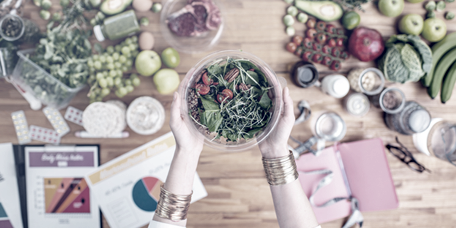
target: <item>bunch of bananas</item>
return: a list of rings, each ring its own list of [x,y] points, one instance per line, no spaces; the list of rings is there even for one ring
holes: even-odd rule
[[[443,103],[447,102],[451,97],[456,81],[456,31],[446,36],[443,40],[432,46],[433,57],[432,64],[432,68],[430,72],[423,77],[422,82],[424,86],[428,88],[428,92],[429,96],[433,99],[437,96],[440,90],[441,102]]]

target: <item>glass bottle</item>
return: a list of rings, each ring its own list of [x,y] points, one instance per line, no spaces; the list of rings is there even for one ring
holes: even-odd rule
[[[98,41],[102,42],[107,38],[110,40],[114,40],[126,37],[140,31],[140,27],[134,11],[133,10],[129,10],[122,13],[105,19],[102,25],[97,25],[93,28],[95,36]]]
[[[407,135],[411,135],[413,134],[422,132],[427,129],[431,121],[431,117],[429,112],[423,107],[417,103],[413,101],[407,101],[404,107],[401,112],[395,114],[391,114],[385,113],[384,119],[387,126],[389,129],[396,131],[401,134]]]

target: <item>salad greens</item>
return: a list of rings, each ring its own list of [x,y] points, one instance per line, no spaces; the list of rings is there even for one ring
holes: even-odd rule
[[[228,141],[236,142],[242,139],[251,139],[267,125],[272,115],[271,109],[273,105],[268,93],[272,91],[265,74],[254,64],[248,60],[240,59],[229,58],[217,61],[203,70],[201,81],[196,82],[195,92],[199,94],[199,100],[197,110],[190,110],[189,116],[198,124],[205,126],[211,132],[217,133],[215,140],[223,137]],[[229,79],[232,72],[238,72],[234,77],[234,81]],[[239,70],[232,71],[235,67]]]

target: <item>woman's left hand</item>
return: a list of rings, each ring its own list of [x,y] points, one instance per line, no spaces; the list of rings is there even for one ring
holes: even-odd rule
[[[184,122],[183,115],[181,112],[181,98],[179,92],[174,92],[173,102],[171,106],[171,113],[170,126],[175,138],[176,142],[176,151],[185,153],[194,154],[199,157],[203,147],[203,143],[204,139],[200,134],[195,132],[191,132],[186,123]]]

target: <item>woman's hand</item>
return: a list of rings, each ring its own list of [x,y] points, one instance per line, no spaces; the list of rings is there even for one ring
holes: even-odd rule
[[[191,155],[195,154],[198,158],[203,148],[203,137],[199,134],[190,131],[187,126],[183,119],[181,112],[181,100],[179,92],[174,92],[173,102],[171,106],[171,112],[170,127],[174,135],[176,142],[176,152],[186,153]]]
[[[289,154],[287,144],[292,129],[295,121],[295,118],[293,108],[293,102],[290,96],[288,86],[283,91],[283,99],[284,107],[276,127],[270,134],[267,139],[263,140],[259,145],[261,152],[263,157],[268,158],[272,158],[285,156]]]

